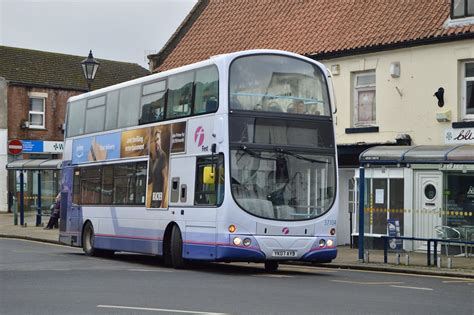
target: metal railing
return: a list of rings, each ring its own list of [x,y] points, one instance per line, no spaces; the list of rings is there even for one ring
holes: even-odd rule
[[[427,241],[427,266],[431,266],[431,244],[433,244],[433,266],[436,264],[438,252],[437,250],[438,244],[461,244],[466,246],[466,250],[468,245],[474,246],[474,241],[462,241],[441,239],[431,238],[406,237],[396,236],[381,236],[384,242],[384,264],[388,263],[388,248],[389,240],[397,239],[401,240],[422,241]],[[466,253],[467,255],[467,250]]]

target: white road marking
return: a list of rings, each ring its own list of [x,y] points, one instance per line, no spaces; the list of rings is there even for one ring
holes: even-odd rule
[[[253,275],[251,276],[258,277],[262,277],[279,278],[294,278],[294,276],[287,275],[271,274],[255,274],[257,275]]]
[[[165,272],[170,273],[175,271],[163,269],[127,269],[128,271],[137,272]]]
[[[219,315],[228,315],[228,313],[217,313],[209,312],[195,311],[183,310],[167,309],[155,308],[135,307],[122,306],[108,305],[97,305],[98,308],[107,308],[118,309],[139,310],[149,311],[162,312],[172,312],[177,313],[196,314],[200,314]]]
[[[451,280],[442,281],[442,283],[466,283],[471,284],[469,283],[474,283],[474,279],[466,279],[464,280],[457,280],[449,281]]]
[[[355,284],[366,285],[389,285],[398,284],[402,284],[405,282],[363,282],[359,281],[341,280],[331,280],[332,282],[345,283]]]
[[[398,288],[411,289],[418,290],[433,291],[433,289],[432,288],[418,287],[403,286],[395,285],[389,285],[392,287]]]

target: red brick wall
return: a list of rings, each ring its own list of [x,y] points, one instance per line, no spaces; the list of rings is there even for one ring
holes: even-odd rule
[[[8,139],[15,139],[39,140],[48,141],[63,141],[64,135],[59,126],[64,123],[66,110],[67,98],[83,93],[76,91],[41,88],[18,86],[9,86],[7,94],[8,118]],[[29,99],[28,92],[48,93],[45,104],[45,130],[31,129],[21,129],[22,121],[28,121],[29,117]]]

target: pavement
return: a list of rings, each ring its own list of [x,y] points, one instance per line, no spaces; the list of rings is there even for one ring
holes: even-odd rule
[[[325,267],[334,268],[364,270],[404,273],[465,278],[474,278],[474,249],[471,249],[473,253],[470,257],[461,256],[447,256],[443,254],[438,254],[441,259],[441,268],[434,266],[428,267],[426,253],[420,252],[409,252],[409,265],[406,265],[406,257],[407,253],[402,253],[400,259],[400,264],[397,264],[397,257],[395,253],[389,253],[387,265],[383,263],[383,250],[369,250],[369,258],[368,262],[361,262],[358,258],[358,249],[354,249],[347,246],[338,246],[338,253],[337,257],[333,262],[319,265]],[[18,225],[14,225],[14,216],[12,213],[0,212],[0,237],[7,238],[16,238],[49,243],[59,244],[59,229],[48,230],[44,230],[42,226],[36,227],[36,215],[32,212],[25,212],[25,219],[26,226],[20,226],[18,217]],[[451,258],[452,263],[451,268],[447,268],[448,257]],[[43,225],[46,225],[49,217],[42,217]]]

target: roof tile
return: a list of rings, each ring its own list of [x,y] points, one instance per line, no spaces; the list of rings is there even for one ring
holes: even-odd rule
[[[431,37],[435,38],[460,34],[456,28],[444,29],[443,25],[449,16],[450,8],[450,0],[407,0],[399,1],[377,0],[305,0],[296,1],[274,0],[234,0],[230,1],[218,0],[200,0],[185,21],[156,57],[161,61],[158,70],[164,70],[205,59],[213,55],[246,49],[269,48],[287,50],[306,55],[347,51],[367,47],[377,47],[392,44],[414,41]],[[473,26],[465,27],[462,32],[473,33]]]
[[[10,81],[20,83],[77,90],[87,90],[87,84],[84,78],[81,63],[86,57],[82,56],[77,56],[34,50],[4,46],[0,46],[0,76]],[[137,64],[106,60],[100,59],[96,59],[101,63],[92,85],[92,89],[96,89],[108,86],[136,78],[148,75],[149,71]]]

